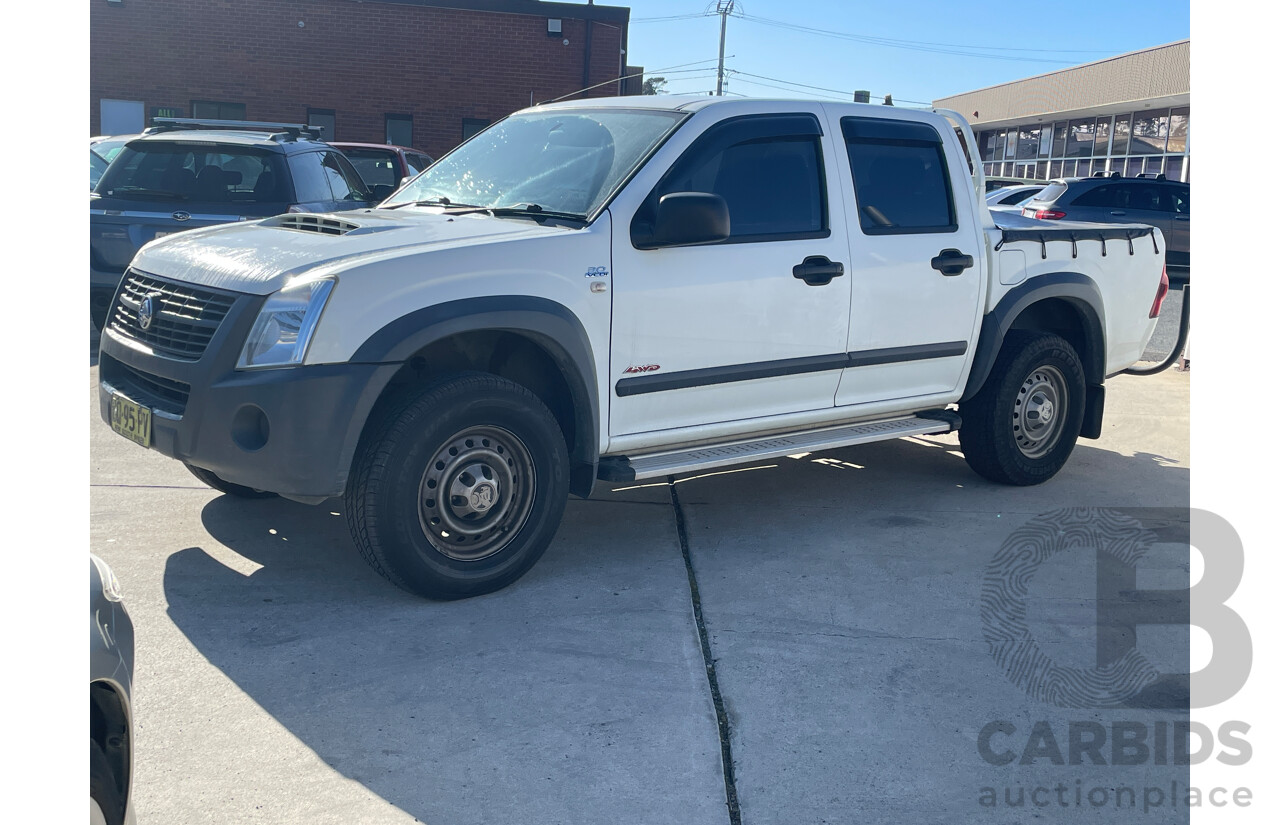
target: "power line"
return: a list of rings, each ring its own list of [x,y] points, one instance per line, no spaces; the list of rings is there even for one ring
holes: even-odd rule
[[[925,42],[903,40],[833,31],[744,14],[740,19],[760,25],[790,30],[798,32],[873,45],[917,51],[1017,62],[1031,62],[1061,64],[1071,62],[1065,59],[1026,57],[1002,54],[987,54],[972,49],[1002,50],[1004,47],[965,46],[958,44],[936,44]],[[1066,53],[1072,50],[1020,50],[1016,51],[1035,51],[1043,54]]]
[[[657,22],[678,21],[708,17],[714,15],[706,13],[693,13],[689,14],[641,18],[630,18],[629,23],[646,23]]]
[[[757,75],[737,70],[729,70],[734,75],[754,78],[758,80],[748,80],[739,78],[740,83],[792,92],[798,91],[794,87],[831,93],[840,96],[846,100],[853,96],[853,92],[809,85],[772,77]],[[895,102],[912,104],[931,107],[933,103],[895,98]],[[774,83],[767,83],[762,81],[774,81]],[[871,97],[882,97],[882,95],[874,95]],[[787,85],[773,85],[775,83]]]

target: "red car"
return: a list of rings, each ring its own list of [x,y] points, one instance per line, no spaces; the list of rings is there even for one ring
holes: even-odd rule
[[[367,143],[330,142],[331,146],[338,148],[353,164],[365,182],[381,200],[388,196],[406,179],[415,176],[435,161],[425,153],[415,149],[392,145]]]

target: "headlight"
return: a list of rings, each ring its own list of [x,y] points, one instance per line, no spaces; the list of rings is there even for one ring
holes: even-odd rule
[[[322,279],[288,287],[272,295],[262,308],[249,334],[237,365],[239,369],[270,367],[295,366],[302,363],[315,328],[334,284],[332,279]]]
[[[96,568],[101,584],[102,596],[112,602],[120,602],[122,598],[122,593],[119,581],[106,562],[91,553],[91,561]]]

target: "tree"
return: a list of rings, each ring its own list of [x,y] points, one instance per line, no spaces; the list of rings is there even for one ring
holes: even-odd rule
[[[666,94],[665,89],[667,82],[665,77],[651,77],[644,80],[642,88],[642,94],[647,95],[653,95]]]

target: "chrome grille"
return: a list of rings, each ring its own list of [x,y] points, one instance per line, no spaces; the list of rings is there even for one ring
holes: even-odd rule
[[[132,400],[156,410],[179,416],[183,415],[189,397],[190,387],[185,383],[144,372],[104,355],[101,360],[100,368],[103,380]]]
[[[151,277],[129,269],[125,274],[109,319],[110,328],[120,334],[151,347],[155,353],[186,361],[198,361],[237,298],[234,294]],[[139,306],[150,296],[156,306],[150,326],[144,330],[138,320]]]

